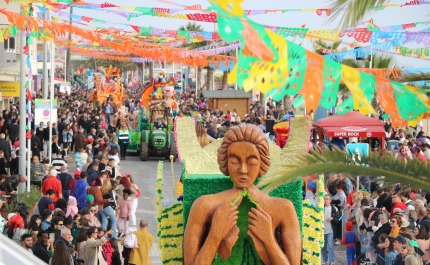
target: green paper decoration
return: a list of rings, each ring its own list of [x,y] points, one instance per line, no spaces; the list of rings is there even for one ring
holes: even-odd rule
[[[10,37],[15,37],[17,32],[17,30],[15,26],[11,25],[9,28],[10,32]]]
[[[140,27],[140,34],[144,36],[150,36],[152,33],[152,28],[150,27]]]
[[[340,83],[340,78],[342,73],[342,69],[340,64],[334,61],[329,60],[325,60],[323,69],[324,79],[324,88],[321,94],[319,105],[327,109],[333,108],[336,104]]]
[[[306,50],[300,46],[292,43],[288,43],[288,66],[290,70],[290,75],[282,89],[282,92],[286,92],[280,96],[288,95],[295,96],[302,88],[307,67],[307,63]]]
[[[24,86],[24,88],[29,88],[29,81],[27,80]]]
[[[393,93],[396,100],[397,105],[399,113],[402,118],[403,119],[408,121],[415,120],[419,115],[427,110],[427,108],[424,102],[415,100],[416,96],[411,91],[406,88],[402,84],[395,82],[391,82],[393,89]],[[413,104],[413,107],[410,106]]]
[[[179,36],[187,38],[187,39],[191,37],[190,34],[190,32],[185,30],[178,30],[177,36],[179,37]]]

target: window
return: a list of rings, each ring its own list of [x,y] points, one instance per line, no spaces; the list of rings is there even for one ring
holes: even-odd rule
[[[12,37],[6,40],[4,40],[4,49],[6,50],[10,49],[15,50],[15,39],[16,38]]]

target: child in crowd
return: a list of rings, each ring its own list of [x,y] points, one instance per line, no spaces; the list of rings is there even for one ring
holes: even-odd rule
[[[124,189],[123,192],[123,197],[119,204],[118,208],[119,210],[119,218],[117,223],[117,227],[119,234],[119,236],[127,234],[128,230],[129,221],[131,216],[132,210],[132,201],[129,197],[131,193],[131,189]],[[120,225],[122,223],[124,223],[125,230],[122,230]]]
[[[118,245],[118,240],[115,238],[111,238],[110,241],[112,249],[112,261],[111,265],[122,265],[121,258]]]
[[[356,242],[358,242],[358,238],[356,234],[353,230],[353,225],[351,221],[347,221],[346,224],[346,231],[342,240],[341,243],[346,245],[346,249],[347,263],[349,265],[356,265]]]

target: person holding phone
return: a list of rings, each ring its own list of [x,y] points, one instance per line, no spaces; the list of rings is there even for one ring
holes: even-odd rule
[[[95,226],[91,226],[87,231],[88,240],[87,241],[85,249],[84,260],[84,265],[97,265],[99,261],[98,260],[98,255],[99,247],[103,246],[106,242],[108,238],[108,236],[112,234],[113,232],[114,231],[110,230],[103,235],[102,237],[98,238],[99,229]]]

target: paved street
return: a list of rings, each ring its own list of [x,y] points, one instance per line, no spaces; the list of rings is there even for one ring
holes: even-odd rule
[[[161,264],[160,251],[157,246],[157,224],[156,201],[156,177],[159,158],[150,158],[149,161],[144,162],[140,161],[139,157],[132,153],[128,153],[127,160],[120,162],[121,174],[131,174],[142,192],[138,202],[138,207],[136,215],[138,223],[142,219],[148,220],[149,224],[148,230],[155,238],[153,247],[150,252],[150,256],[151,260],[154,265]],[[164,184],[164,192],[165,198],[171,198],[173,195],[172,191],[171,168],[171,163],[164,159],[164,175],[165,179]],[[345,246],[335,246],[335,265],[346,265]],[[181,165],[178,160],[174,164],[174,169],[175,185],[181,174]],[[69,162],[69,173],[73,174],[75,169],[74,162]]]

